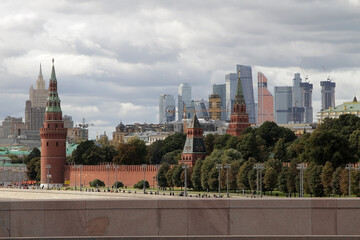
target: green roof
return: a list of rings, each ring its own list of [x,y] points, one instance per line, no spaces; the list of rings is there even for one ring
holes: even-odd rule
[[[335,108],[331,108],[324,110],[320,111],[320,113],[340,112],[347,112],[356,111],[360,111],[360,102],[354,101],[352,102],[344,102],[343,104],[333,107]]]

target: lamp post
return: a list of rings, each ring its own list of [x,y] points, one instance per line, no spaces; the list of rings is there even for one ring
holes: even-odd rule
[[[107,179],[107,187],[108,185],[107,189],[108,193],[110,189],[109,188],[109,174],[110,164],[107,164],[106,166],[107,172],[107,176],[108,174]]]
[[[185,184],[185,189],[184,194],[186,198],[187,196],[187,169],[190,167],[186,164],[183,164],[182,167],[185,171],[185,179],[184,186]]]
[[[258,163],[256,163],[253,168],[257,170],[257,181],[256,186],[257,184],[257,196],[259,196],[259,169],[260,171],[260,197],[262,197],[262,169],[264,169],[264,164]]]
[[[51,176],[49,172],[51,168],[51,165],[49,164],[46,165],[47,173],[47,188],[49,191],[49,180]]]
[[[217,168],[219,172],[218,177],[218,194],[220,198],[220,190],[221,192],[220,183],[220,174],[221,170],[223,167],[223,165],[221,164],[216,164],[216,170]]]
[[[119,166],[117,165],[115,165],[115,174],[116,172],[115,176],[116,175],[115,183],[116,193],[118,190],[117,177],[117,173]]]
[[[227,195],[228,199],[230,197],[229,192],[229,174],[228,172],[231,167],[231,165],[229,164],[224,164],[224,168],[226,169],[226,179],[227,191]]]
[[[146,191],[145,178],[145,171],[147,167],[147,164],[142,164],[141,166],[143,170],[144,175],[143,184],[143,189],[144,195]]]
[[[79,179],[80,177],[79,182],[79,188],[81,192],[81,170],[83,166],[84,165],[78,165],[79,171]]]
[[[297,165],[297,169],[300,170],[300,188],[299,197],[303,197],[304,193],[304,186],[303,177],[304,171],[307,167],[306,164],[302,163],[301,163]]]
[[[156,179],[157,193],[158,196],[159,194],[159,170],[160,166],[161,165],[157,164],[155,166],[157,170]]]
[[[353,164],[349,164],[351,163],[345,165],[347,166],[345,167],[349,172],[349,191],[348,189],[349,193],[349,197],[351,197],[351,170],[355,169],[354,168]]]

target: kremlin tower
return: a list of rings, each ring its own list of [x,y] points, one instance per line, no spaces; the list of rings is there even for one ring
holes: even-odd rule
[[[41,149],[41,186],[51,186],[63,186],[64,182],[64,167],[66,164],[66,142],[67,130],[64,126],[64,122],[62,119],[62,113],[60,105],[60,101],[57,90],[57,82],[54,65],[54,58],[52,61],[52,69],[51,78],[49,82],[49,93],[46,104],[45,116],[45,120],[41,129],[40,127]]]
[[[203,138],[203,130],[201,127],[197,117],[195,113],[194,112],[193,118],[190,124],[191,125],[186,128],[187,136],[186,141],[184,147],[183,152],[181,155],[181,159],[179,163],[180,164],[184,163],[192,167],[195,165],[196,160],[200,159],[204,159],[207,155],[205,145]]]
[[[233,111],[231,115],[231,121],[227,130],[227,134],[234,136],[240,136],[241,132],[251,125],[249,122],[249,117],[247,113],[246,112],[246,106],[242,89],[242,85],[240,77],[240,70],[239,73],[239,77],[238,82],[237,91],[233,108]]]

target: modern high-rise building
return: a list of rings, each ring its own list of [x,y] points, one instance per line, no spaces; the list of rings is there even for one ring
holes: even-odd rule
[[[258,112],[257,123],[260,125],[266,121],[274,121],[274,99],[272,95],[268,89],[267,79],[263,73],[259,72],[258,73],[258,101],[257,114]]]
[[[163,124],[164,123],[175,121],[175,100],[173,96],[174,95],[164,94],[160,94],[159,103],[159,123]]]
[[[238,78],[237,74],[235,73],[230,73],[225,75],[226,94],[226,120],[230,120],[230,118],[234,101],[236,93]]]
[[[246,110],[249,116],[249,123],[255,123],[255,106],[253,88],[252,75],[252,71],[251,66],[237,65],[236,68],[236,73],[225,74],[226,90],[226,110],[227,114],[226,115],[228,121],[230,119],[231,111],[233,107],[236,91],[238,79],[240,77],[242,85],[243,93],[247,109]]]
[[[299,123],[313,123],[312,93],[313,85],[308,82],[302,82],[302,80],[299,73],[295,73],[293,80],[293,87],[275,87],[275,103],[274,107],[275,119],[278,124]]]
[[[209,118],[208,109],[208,102],[203,99],[199,100],[194,100],[194,106],[197,117],[203,119],[207,119]]]
[[[274,104],[274,108],[275,120],[277,124],[287,124],[290,120],[290,115],[292,107],[292,87],[290,86],[275,86],[274,89],[275,100]]]
[[[253,87],[252,70],[251,66],[239,65],[237,65],[237,71],[235,71],[241,75],[237,77],[240,77],[242,84],[243,93],[245,101],[246,106],[246,110],[249,116],[249,122],[253,124],[256,123],[255,114],[256,116],[255,107],[254,94]]]
[[[328,107],[334,108],[335,106],[335,83],[330,81],[322,81],[320,82],[322,98],[321,104],[321,108],[322,110],[326,110],[330,108]]]
[[[221,100],[220,105],[221,118],[220,118],[217,120],[226,121],[226,84],[214,84],[213,87],[213,94],[215,94],[219,96]],[[209,98],[209,107],[210,105],[210,96]]]
[[[178,90],[178,119],[180,122],[183,118],[183,116],[184,108],[188,108],[191,107],[192,96],[191,91],[191,86],[187,83],[183,83],[179,85]]]
[[[49,91],[45,88],[45,81],[43,78],[41,66],[40,64],[40,69],[38,78],[36,82],[36,89],[34,89],[32,85],[29,90],[29,100],[26,101],[25,114],[25,122],[28,126],[28,130],[33,130],[38,132],[40,128],[41,128],[45,118],[45,109]]]
[[[221,116],[222,112],[221,109],[221,97],[217,94],[214,93],[209,96],[209,118],[213,120],[221,120]]]

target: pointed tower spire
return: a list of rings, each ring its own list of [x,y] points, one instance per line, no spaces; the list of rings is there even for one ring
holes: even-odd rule
[[[235,100],[234,104],[245,104],[243,92],[242,87],[241,79],[240,74],[240,70],[238,74],[239,76],[238,80],[237,91],[235,96]]]
[[[39,78],[43,78],[42,71],[42,67],[40,62],[40,69],[39,74]]]
[[[41,63],[40,62],[40,67],[39,74],[38,78],[36,82],[36,89],[39,89],[44,90],[45,88],[45,82],[43,78],[42,71]]]
[[[61,113],[60,100],[58,96],[57,87],[57,81],[55,71],[54,62],[54,58],[52,61],[52,70],[51,77],[49,83],[49,95],[47,99],[46,112],[57,112]]]

